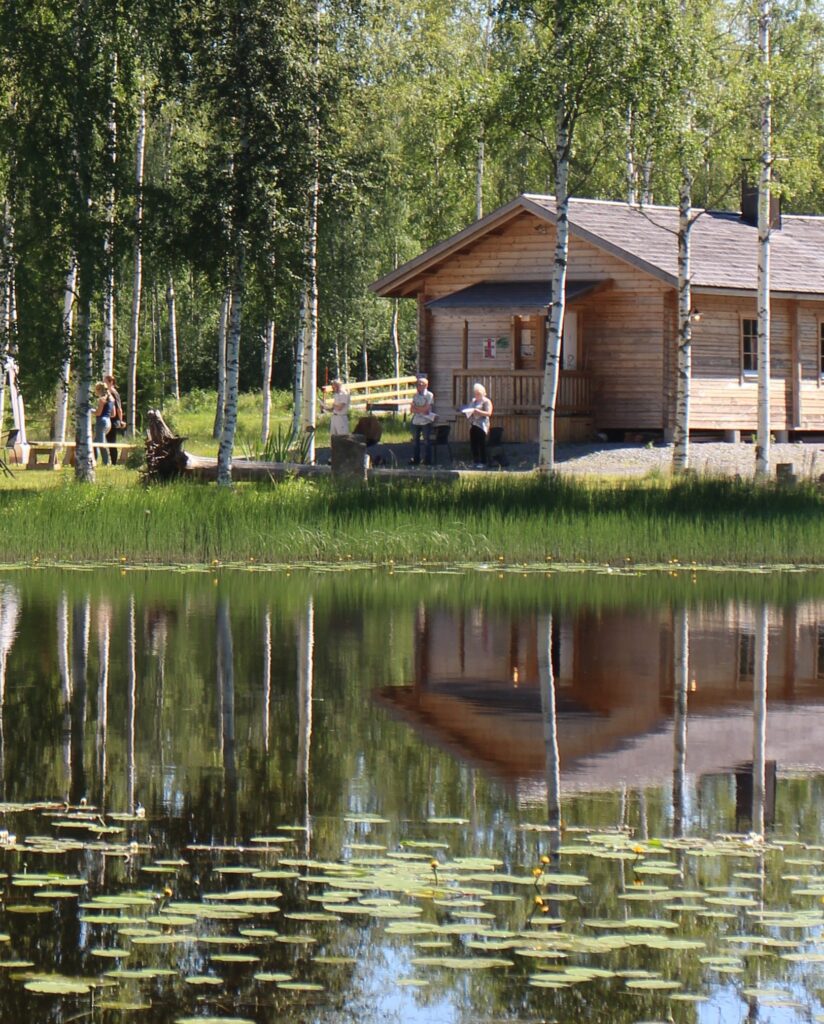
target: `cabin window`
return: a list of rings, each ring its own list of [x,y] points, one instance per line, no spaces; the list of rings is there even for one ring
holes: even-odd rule
[[[741,320],[741,357],[742,375],[747,376],[756,376],[758,371],[758,323],[757,319],[746,318]]]
[[[740,630],[738,637],[738,680],[745,681],[754,679],[755,669],[755,636],[753,632],[748,630]]]

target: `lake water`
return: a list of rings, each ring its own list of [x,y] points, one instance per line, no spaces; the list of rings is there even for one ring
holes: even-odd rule
[[[722,574],[681,568],[654,574],[497,568],[382,572],[341,566],[278,572],[217,568],[209,573],[123,569],[0,569],[0,1021],[54,1022],[78,1020],[311,1022],[412,1021],[451,1024],[514,1021],[807,1022],[824,1018],[824,576],[791,572]]]

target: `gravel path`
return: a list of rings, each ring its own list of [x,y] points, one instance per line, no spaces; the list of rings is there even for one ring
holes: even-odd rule
[[[559,445],[557,451],[557,461],[562,472],[576,475],[587,474],[634,476],[655,472],[669,473],[672,463],[672,445],[664,444],[649,447],[642,444],[620,443],[602,443],[598,444]],[[755,445],[747,443],[695,442],[690,445],[690,465],[699,474],[750,477],[754,475]],[[824,444],[799,442],[772,445],[772,464],[791,463],[800,477],[818,479],[824,472]]]

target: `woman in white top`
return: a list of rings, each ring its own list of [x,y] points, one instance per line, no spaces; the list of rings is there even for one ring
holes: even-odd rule
[[[470,422],[470,443],[473,461],[476,469],[486,467],[486,440],[490,426],[490,419],[493,412],[493,404],[487,396],[485,388],[481,383],[475,383],[473,387],[473,399],[471,403]]]
[[[349,416],[350,396],[343,386],[343,382],[338,378],[331,382],[333,397],[331,407],[327,406],[327,411],[331,411],[330,436],[349,434]]]

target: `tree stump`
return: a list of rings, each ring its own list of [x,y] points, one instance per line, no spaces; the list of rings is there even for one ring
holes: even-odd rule
[[[368,459],[365,440],[360,435],[345,434],[331,436],[331,465],[333,478],[340,483],[348,485],[364,485],[367,481]]]
[[[797,483],[798,478],[795,472],[794,464],[790,463],[778,463],[776,466],[776,478],[779,483],[786,486],[791,486]]]
[[[181,475],[186,468],[188,459],[183,446],[185,439],[174,435],[168,426],[159,410],[148,410],[147,417],[146,457],[146,478],[150,481],[170,480]]]

